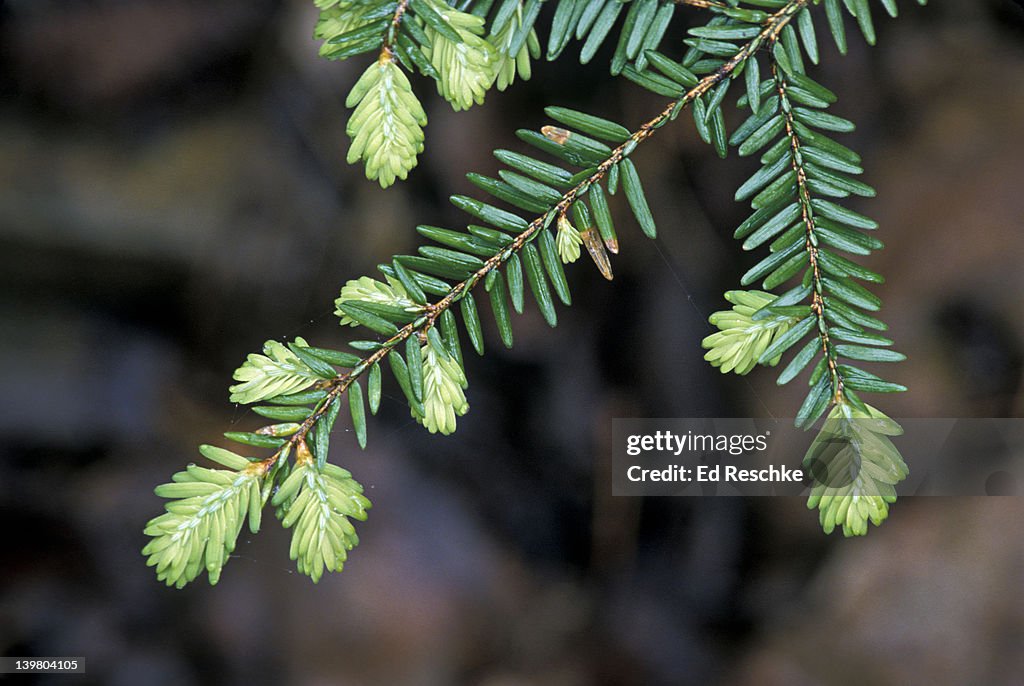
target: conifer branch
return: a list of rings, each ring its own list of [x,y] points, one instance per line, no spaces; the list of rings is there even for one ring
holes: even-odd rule
[[[817,42],[809,8],[799,8],[795,24],[781,27],[765,45],[772,77],[760,82],[756,57],[747,63],[746,93],[738,102],[753,112],[728,140],[743,157],[764,150],[760,168],[737,191],[736,200],[750,199],[754,211],[735,231],[747,251],[767,244],[771,253],[748,271],[740,282],[745,286],[761,279],[767,292],[800,276],[799,283],[780,295],[758,291],[726,293],[733,310],[714,313],[710,322],[722,330],[705,338],[706,358],[725,372],[747,373],[756,364],[775,365],[789,349],[811,335],[779,375],[778,384],[789,383],[816,358],[820,358],[809,378],[810,389],[796,417],[797,426],[810,429],[827,411],[829,415],[803,462],[815,479],[807,507],[816,508],[826,534],[840,526],[845,536],[866,534],[868,521],[880,525],[896,497],[894,486],[907,475],[906,466],[889,437],[903,432],[895,422],[861,400],[856,392],[892,393],[907,389],[854,366],[860,362],[898,362],[906,357],[888,348],[892,341],[867,329],[884,330],[887,325],[870,314],[880,309],[881,301],[859,282],[882,283],[883,277],[837,252],[866,256],[883,245],[868,234],[879,227],[875,221],[844,207],[838,200],[854,195],[871,198],[875,190],[853,177],[862,173],[860,156],[827,134],[852,131],[853,123],[826,112],[837,96],[805,74],[803,59],[818,63]],[[689,60],[695,69],[703,54],[726,54],[730,49],[727,42],[751,30],[722,23],[691,30]],[[703,115],[695,110],[698,131],[724,155],[724,132],[717,107],[725,95],[722,87],[711,97]],[[870,43],[874,35],[867,2],[846,3]],[[842,52],[846,48],[836,0],[825,1],[831,32]],[[895,3],[885,2],[886,10],[895,15]],[[717,120],[717,131],[707,124]]]
[[[893,342],[867,329],[886,329],[873,315],[881,301],[856,281],[881,282],[881,276],[836,252],[866,256],[883,245],[868,234],[877,223],[828,199],[874,195],[873,189],[858,180],[860,156],[821,132],[851,131],[854,124],[824,111],[836,96],[804,74],[803,55],[816,64],[819,55],[809,7],[817,0],[759,0],[749,9],[735,0],[636,0],[627,11],[611,70],[670,100],[660,112],[634,130],[593,115],[553,106],[544,111],[558,124],[516,134],[567,167],[503,149],[494,154],[506,167],[495,178],[469,173],[470,182],[534,219],[468,197],[454,195],[451,202],[483,223],[460,231],[420,225],[416,230],[435,243],[379,266],[387,283],[366,276],[346,283],[336,301],[342,325],[361,326],[379,338],[348,343],[363,355],[308,346],[300,337],[287,344],[270,341],[235,371],[231,400],[244,403],[270,402],[251,409],[275,423],[250,432],[228,432],[226,439],[272,452],[254,459],[205,445],[200,452],[231,471],[190,467],[156,492],[173,500],[145,531],[154,538],[144,551],[166,583],[182,586],[206,568],[214,584],[237,538],[246,508],[254,532],[269,501],[292,536],[291,556],[315,582],[326,571],[339,571],[358,540],[350,519],[364,520],[370,504],[348,472],[327,462],[331,430],[346,395],[357,442],[366,448],[366,410],[378,412],[385,358],[416,419],[432,433],[450,434],[468,407],[456,311],[477,354],[485,349],[473,291],[483,281],[503,344],[512,347],[510,307],[521,314],[527,286],[546,322],[556,326],[555,299],[572,303],[563,265],[577,261],[584,247],[605,279],[613,278],[607,252],[619,252],[607,196],[622,191],[643,233],[654,239],[657,229],[631,154],[688,107],[700,136],[724,158],[731,144],[742,157],[764,150],[760,168],[735,194],[755,210],[734,232],[748,251],[767,244],[770,253],[742,276],[743,287],[762,280],[763,291],[729,291],[732,308],[710,317],[719,331],[705,338],[706,358],[723,372],[748,373],[757,365],[774,366],[800,341],[808,339],[780,373],[778,384],[788,383],[818,357],[796,424],[808,428],[832,408],[804,463],[831,477],[815,483],[808,505],[817,508],[826,533],[840,525],[846,535],[859,535],[885,518],[907,468],[888,437],[899,434],[899,425],[859,399],[857,392],[898,392],[906,389],[849,363],[900,361],[904,356],[886,348]],[[459,110],[481,100],[487,88],[529,78],[529,61],[540,49],[532,29],[541,3],[504,0],[498,5],[486,40],[483,27],[492,2],[455,9],[439,0],[317,0],[324,13],[319,28],[335,58],[376,51],[378,56],[350,93],[350,161],[364,160],[368,176],[387,186],[415,166],[426,118],[403,70],[414,67],[437,80],[439,91]],[[618,0],[558,0],[547,57],[561,53],[571,35],[587,36],[580,59],[586,62],[608,34],[623,7]],[[655,51],[678,3],[704,7],[714,15],[707,25],[690,29],[681,63]],[[746,86],[737,103],[752,113],[729,137],[721,106],[736,81]],[[846,44],[836,0],[824,0],[830,30],[842,52]],[[870,42],[874,32],[866,0],[845,4]],[[761,81],[758,54],[769,60],[770,77]],[[799,283],[779,296],[772,291],[799,276]]]

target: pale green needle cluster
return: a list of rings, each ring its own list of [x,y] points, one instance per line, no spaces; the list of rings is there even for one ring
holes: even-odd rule
[[[907,477],[908,469],[900,454],[889,438],[904,433],[899,425],[874,407],[867,405],[861,410],[847,403],[840,403],[832,410],[802,463],[815,480],[807,505],[809,509],[818,508],[821,526],[826,534],[841,526],[845,536],[866,535],[869,521],[878,526],[888,517],[889,505],[897,500],[895,485]]]
[[[426,114],[413,92],[408,78],[386,50],[364,73],[348,95],[345,106],[355,109],[348,122],[346,131],[352,140],[346,161],[351,164],[363,160],[367,178],[378,181],[383,189],[390,186],[398,179],[406,179],[410,170],[417,165],[417,156],[424,148],[423,126],[427,124]]]
[[[557,251],[561,260],[565,264],[572,263],[579,259],[581,252],[582,238],[579,232],[563,214],[558,218],[555,242]]]
[[[423,402],[424,414],[420,415],[414,406],[412,412],[413,416],[431,433],[452,434],[456,429],[456,418],[465,414],[470,409],[464,391],[468,386],[468,381],[459,363],[445,350],[429,342],[422,346],[423,379],[424,395]]]
[[[317,583],[325,570],[333,572],[342,570],[348,552],[358,544],[359,539],[349,518],[365,521],[371,503],[363,494],[363,487],[353,479],[348,471],[329,463],[318,467],[311,461],[296,466],[278,489],[271,503],[284,511],[282,526],[293,529],[289,558],[297,562],[298,571],[311,577]]]
[[[212,586],[218,582],[222,568],[234,547],[247,513],[251,532],[259,531],[263,503],[261,495],[262,472],[245,458],[220,448],[204,445],[199,449],[204,456],[229,468],[229,470],[204,468],[189,464],[186,470],[172,475],[173,482],[155,488],[157,496],[174,499],[165,505],[166,512],[150,521],[143,533],[154,537],[141,552],[148,557],[147,566],[155,566],[158,579],[179,589],[196,578],[205,568]]]
[[[749,373],[758,363],[763,354],[775,340],[789,329],[796,320],[791,316],[772,315],[759,319],[754,318],[755,314],[772,303],[776,299],[775,295],[761,291],[745,291],[735,290],[725,293],[725,298],[734,305],[731,310],[720,311],[711,315],[709,322],[721,330],[703,339],[702,346],[709,351],[703,357],[723,373],[734,372],[741,375]],[[781,355],[766,361],[768,365],[775,366],[779,361]]]
[[[355,301],[393,307],[412,312],[418,312],[423,308],[411,299],[402,283],[395,278],[385,275],[387,283],[383,283],[367,276],[348,281],[342,288],[339,296],[335,302],[338,309],[334,312],[339,316],[341,325],[357,326],[359,324],[345,313],[341,308],[342,303]]]
[[[438,12],[458,35],[462,42],[456,42],[433,29],[426,31],[431,45],[422,49],[439,75],[437,83],[438,92],[449,102],[456,111],[466,110],[474,105],[483,103],[486,93],[494,82],[501,59],[498,52],[483,36],[485,19],[438,4],[436,8]]]
[[[233,379],[240,382],[229,388],[231,402],[251,403],[304,390],[320,380],[292,351],[277,341],[267,340],[263,347],[263,354],[249,354],[245,363],[234,372]],[[296,344],[302,346],[307,344],[302,338],[296,338]]]
[[[498,57],[495,67],[497,89],[503,91],[513,83],[517,75],[524,80],[529,80],[532,74],[531,59],[539,59],[541,55],[541,47],[535,30],[531,28],[525,41],[513,55],[515,39],[523,23],[523,9],[520,3],[511,17],[499,31],[490,35],[487,40],[497,49]]]

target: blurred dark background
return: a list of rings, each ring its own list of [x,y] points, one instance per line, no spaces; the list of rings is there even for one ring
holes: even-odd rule
[[[346,569],[315,586],[287,560],[288,537],[271,519],[255,538],[244,533],[219,585],[166,590],[140,557],[143,524],[163,506],[151,491],[226,430],[258,427],[257,417],[226,401],[231,371],[267,338],[302,337],[334,347],[346,340],[330,311],[339,286],[395,253],[415,249],[414,224],[458,225],[466,221],[444,199],[470,190],[465,171],[495,172],[494,147],[522,149],[512,132],[541,125],[543,104],[575,106],[635,126],[661,108],[662,100],[607,74],[607,54],[582,69],[571,54],[468,113],[454,114],[423,78],[414,83],[431,116],[425,153],[409,182],[383,192],[345,162],[345,94],[366,62],[329,63],[316,58],[313,3],[302,0],[9,0],[0,3],[0,372],[3,383],[0,423],[0,655],[84,655],[90,674],[39,682],[115,684],[763,684],[1024,684],[1024,544],[1021,499],[903,499],[884,526],[859,541],[824,535],[798,499],[628,499],[609,496],[611,417],[791,416],[800,402],[800,384],[779,390],[770,371],[724,377],[701,360],[707,318],[756,257],[740,252],[730,233],[745,211],[731,196],[753,168],[751,159],[719,161],[682,119],[636,153],[661,233],[648,242],[619,206],[621,250],[610,285],[585,263],[569,272],[576,302],[550,331],[533,308],[516,320],[516,347],[508,352],[488,330],[488,355],[468,360],[470,411],[451,438],[428,437],[388,387],[365,453],[337,427],[333,457],[366,485],[375,506]],[[879,47],[868,50],[850,24],[851,54],[840,60],[829,42],[815,74],[841,96],[833,111],[859,122],[849,144],[861,152],[879,198],[852,205],[880,220],[887,249],[870,260],[890,281],[879,289],[892,335],[910,359],[891,371],[911,392],[877,401],[894,417],[1020,417],[1024,319],[1024,11],[1008,0],[904,4],[898,22],[878,13]],[[678,20],[667,46],[678,46],[687,20]]]

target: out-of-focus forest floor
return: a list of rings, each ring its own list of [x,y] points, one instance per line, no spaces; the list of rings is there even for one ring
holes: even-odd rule
[[[330,348],[345,339],[331,310],[339,286],[394,254],[415,249],[415,224],[457,225],[465,221],[444,199],[473,190],[463,174],[495,171],[494,147],[521,149],[513,131],[541,125],[544,104],[571,105],[636,126],[663,106],[658,98],[607,74],[607,54],[580,68],[573,55],[534,67],[534,79],[455,115],[425,80],[415,81],[430,116],[425,153],[409,182],[383,192],[346,163],[344,96],[365,62],[331,63],[317,59],[312,2],[155,0],[71,2],[12,0],[0,5],[0,373],[3,380],[0,452],[0,655],[85,655],[91,683],[114,684],[758,684],[1024,684],[1024,543],[1021,499],[906,498],[894,507],[889,521],[860,541],[825,536],[798,499],[624,499],[608,495],[611,417],[792,416],[801,399],[799,384],[777,390],[772,372],[725,378],[701,360],[707,318],[752,262],[730,237],[744,210],[731,195],[753,169],[751,160],[718,160],[683,118],[636,154],[661,232],[657,242],[646,241],[620,206],[620,253],[611,285],[586,266],[569,270],[575,301],[551,331],[533,308],[515,320],[516,347],[505,351],[489,329],[487,357],[468,361],[470,411],[450,438],[427,437],[397,397],[387,396],[362,453],[339,420],[333,457],[366,485],[375,506],[344,572],[313,586],[287,559],[287,535],[269,519],[259,536],[244,535],[215,590],[200,581],[182,592],[163,588],[139,554],[144,523],[162,507],[151,491],[226,430],[256,427],[254,415],[226,401],[231,371],[266,339],[300,335]],[[870,261],[889,281],[878,289],[896,346],[910,357],[890,374],[912,391],[883,401],[893,417],[1020,417],[1024,329],[1024,12],[1009,0],[902,5],[898,21],[879,17],[879,46],[869,50],[850,27],[851,53],[841,60],[829,43],[816,76],[840,95],[834,111],[859,123],[848,144],[861,153],[878,198],[852,204],[880,221],[886,249]]]

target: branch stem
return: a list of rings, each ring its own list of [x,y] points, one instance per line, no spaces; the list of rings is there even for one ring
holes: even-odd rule
[[[381,49],[380,58],[382,61],[386,57],[390,57],[393,50],[393,45],[396,40],[400,26],[408,9],[409,0],[399,0],[397,7],[396,7],[390,23],[385,31]]]
[[[816,315],[818,336],[832,382],[833,402],[839,405],[845,401],[844,380],[839,370],[834,345],[829,334],[829,327],[826,316],[826,305],[823,295],[823,284],[819,260],[813,208],[801,151],[801,141],[796,130],[793,109],[786,92],[787,83],[777,64],[773,59],[771,68],[780,100],[780,108],[783,114],[786,134],[790,142],[791,161],[797,184],[797,197],[801,212],[801,219],[805,232],[805,248],[811,272],[811,310]]]

